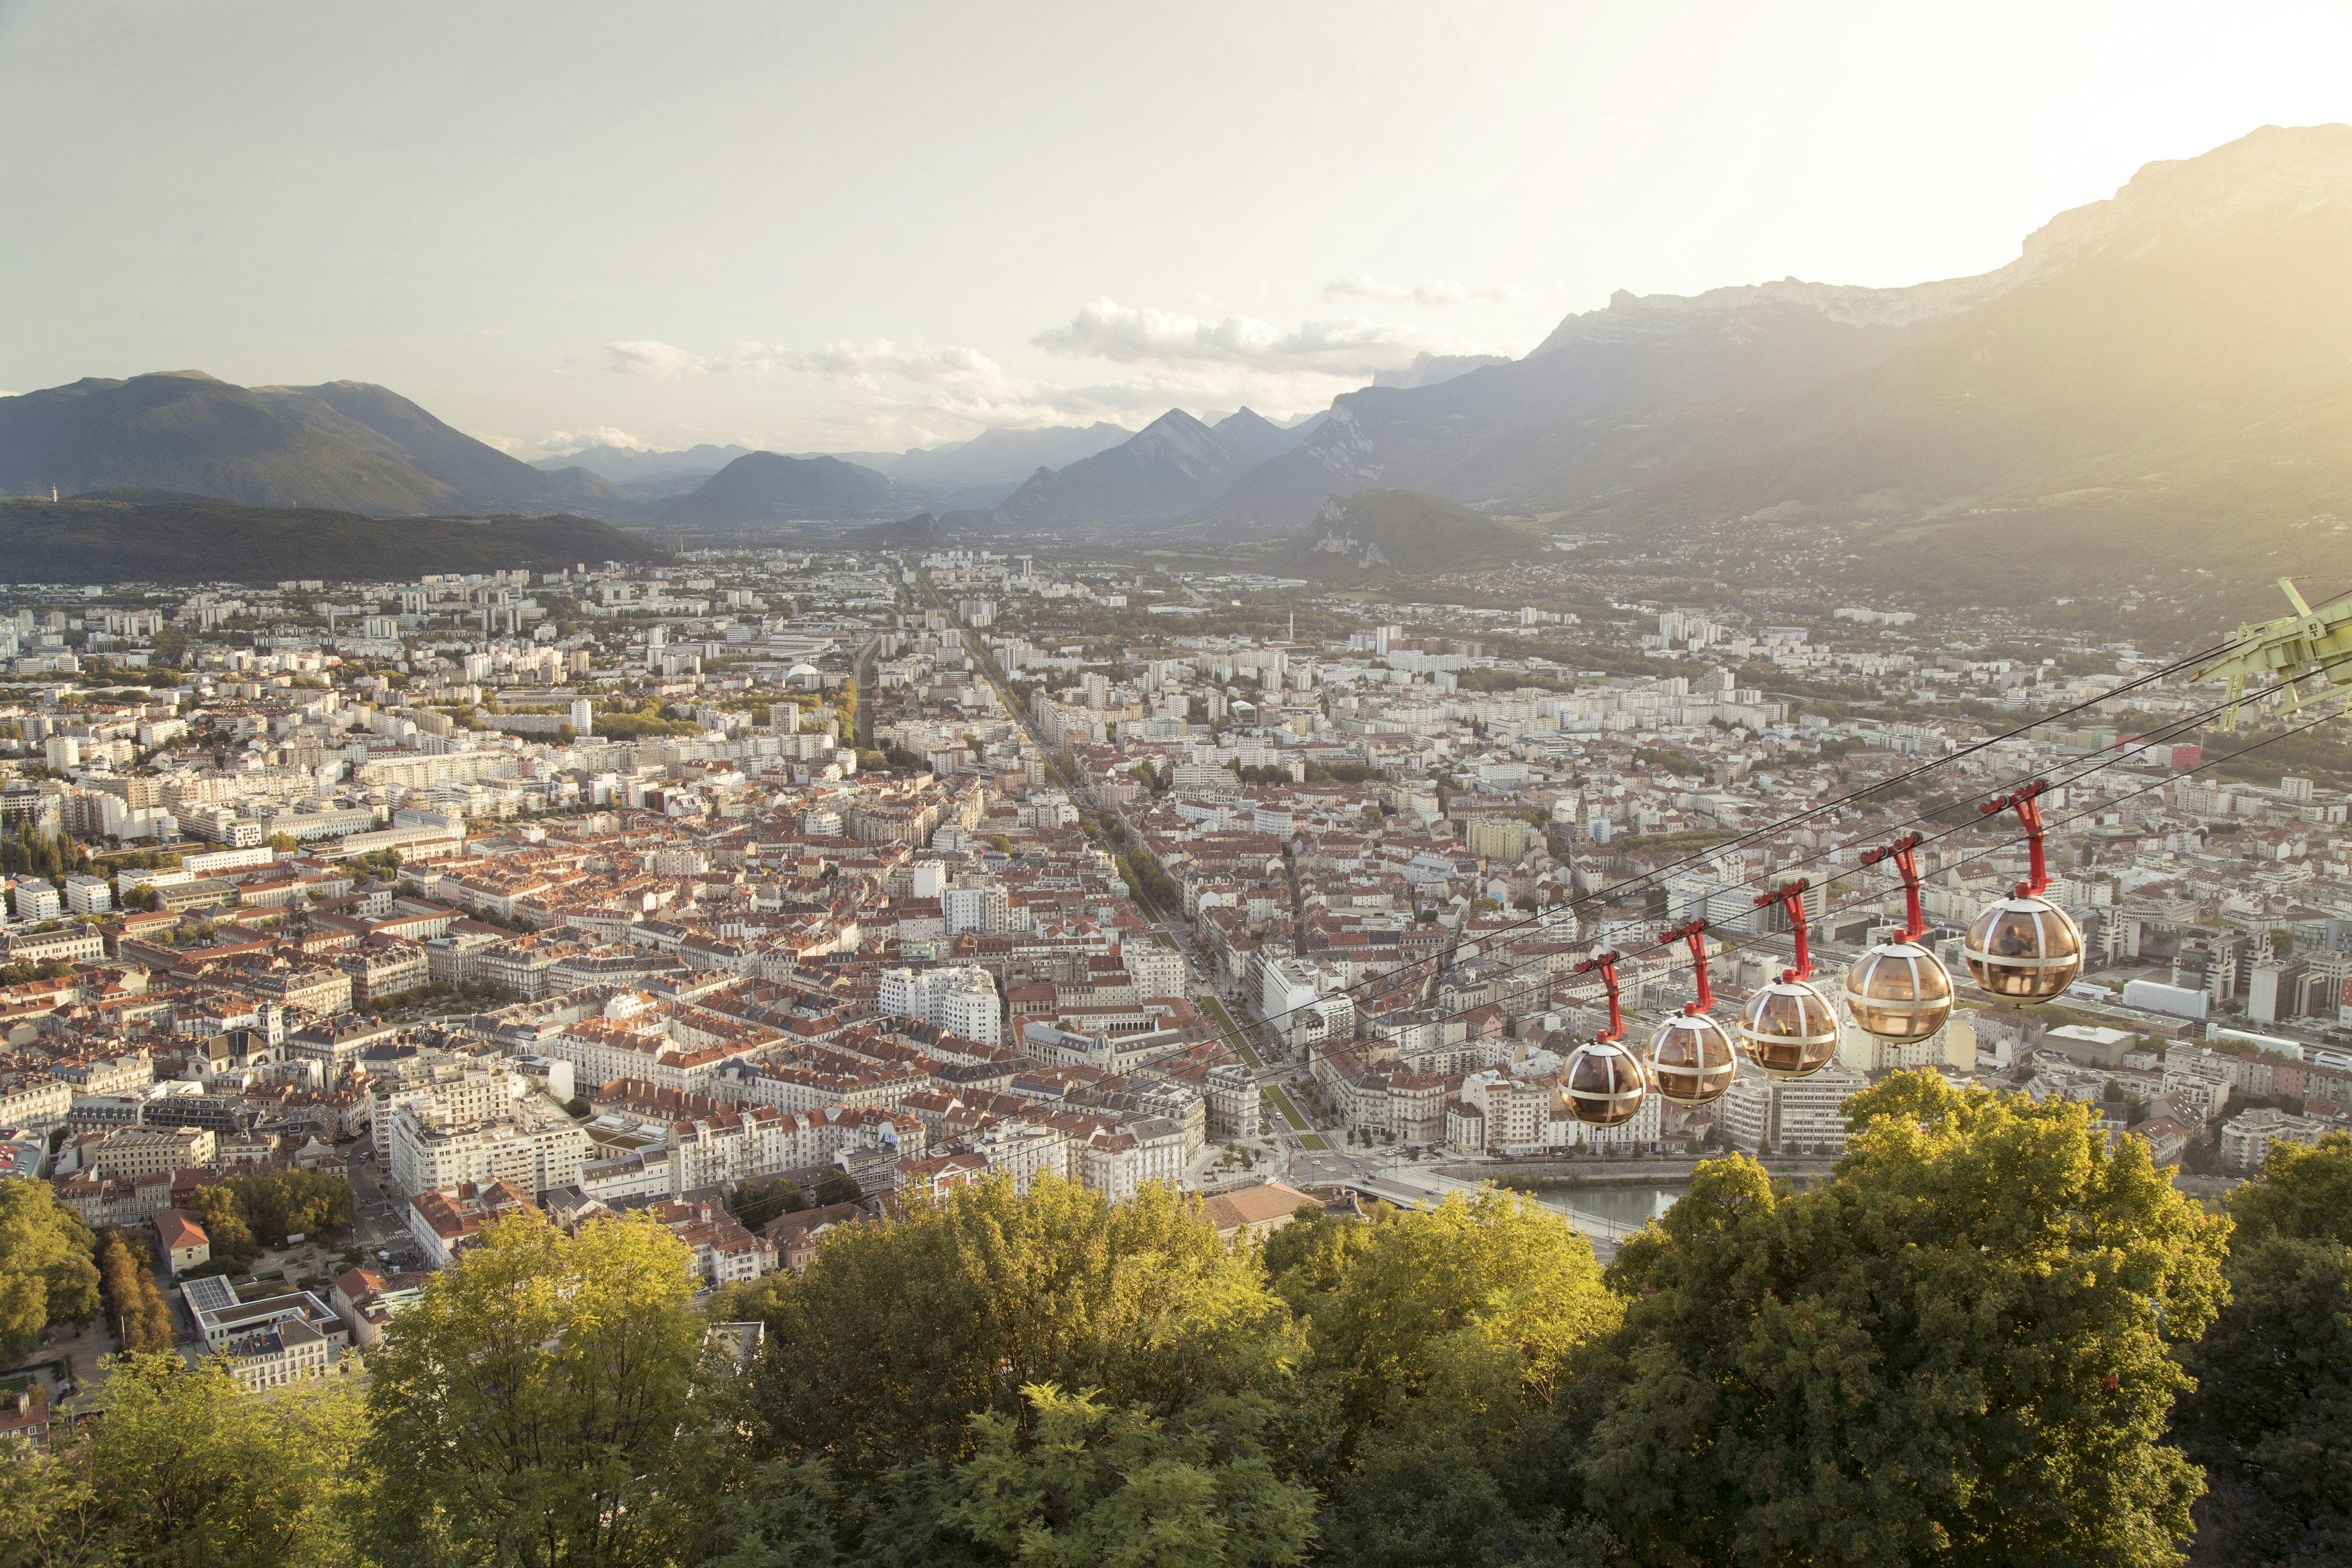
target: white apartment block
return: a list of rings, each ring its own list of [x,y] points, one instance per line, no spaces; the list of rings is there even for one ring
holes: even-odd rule
[[[1727,1139],[1735,1146],[1752,1152],[1769,1143],[1776,1152],[1801,1149],[1822,1154],[1843,1154],[1848,1136],[1843,1108],[1845,1100],[1867,1087],[1867,1079],[1849,1068],[1834,1062],[1810,1078],[1777,1080],[1744,1064],[1723,1099],[1720,1124]]]
[[[58,890],[47,881],[33,878],[17,880],[13,892],[13,903],[16,916],[20,921],[37,921],[59,919],[65,910]]]
[[[1187,965],[1180,952],[1169,951],[1149,942],[1122,944],[1121,960],[1134,980],[1138,997],[1181,996],[1186,994]]]
[[[2313,1119],[2291,1115],[2272,1106],[2246,1110],[2222,1127],[2219,1144],[2221,1162],[2225,1169],[2245,1172],[2259,1171],[2264,1166],[2273,1141],[2315,1145],[2327,1130],[2328,1124]]]
[[[1173,1186],[1181,1184],[1186,1163],[1185,1142],[1181,1125],[1165,1118],[1149,1117],[1137,1120],[1119,1131],[1098,1133],[1088,1141],[1070,1146],[1076,1178],[1085,1186],[1117,1201],[1132,1198],[1144,1184],[1156,1181]]]
[[[989,1046],[1003,1044],[1002,1007],[992,976],[978,966],[966,965],[921,970],[901,967],[887,968],[881,972],[878,1002],[882,1012],[900,1014],[929,1022],[954,1035]]]
[[[420,1116],[457,1125],[467,1125],[492,1120],[509,1110],[516,1095],[512,1075],[498,1067],[436,1064],[421,1081],[388,1080],[371,1087],[371,1137],[377,1157],[390,1160],[394,1113],[405,1106]]]
[[[1549,1147],[1552,1141],[1553,1089],[1549,1083],[1514,1078],[1490,1069],[1466,1076],[1460,1090],[1461,1107],[1476,1112],[1475,1117],[1449,1117],[1449,1140],[1465,1152],[1498,1154],[1532,1153]]]
[[[463,1183],[484,1186],[503,1180],[535,1196],[553,1188],[576,1184],[593,1150],[585,1131],[567,1121],[533,1126],[513,1116],[470,1123],[455,1123],[416,1106],[403,1106],[392,1112],[391,1173],[403,1194],[453,1191]]]
[[[0,1125],[45,1131],[65,1120],[78,1089],[74,1084],[58,1078],[33,1077],[13,1087],[0,1087]]]
[[[107,1134],[89,1160],[90,1173],[100,1178],[127,1178],[163,1173],[210,1164],[215,1158],[215,1138],[212,1131],[196,1128],[131,1127]]]
[[[1004,1173],[1012,1178],[1016,1191],[1025,1193],[1039,1174],[1047,1173],[1065,1178],[1072,1177],[1070,1152],[1066,1135],[1056,1128],[1008,1120],[1001,1121],[984,1129],[972,1146],[987,1160],[989,1174]]]
[[[1009,905],[1006,889],[999,884],[985,884],[977,886],[947,888],[939,894],[946,932],[951,936],[969,932],[983,935],[1003,935],[1006,932]]]

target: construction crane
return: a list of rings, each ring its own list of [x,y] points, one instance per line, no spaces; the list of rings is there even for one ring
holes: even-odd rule
[[[2231,652],[2193,672],[2192,681],[2227,679],[2228,704],[2221,716],[2221,729],[2234,731],[2249,676],[2265,673],[2274,676],[2276,684],[2257,695],[2282,697],[2285,712],[2297,712],[2308,702],[2298,683],[2315,672],[2325,686],[2339,684],[2335,673],[2352,663],[2352,594],[2344,595],[2315,609],[2306,604],[2290,577],[2277,580],[2295,613],[2263,623],[2241,626],[2233,641]]]

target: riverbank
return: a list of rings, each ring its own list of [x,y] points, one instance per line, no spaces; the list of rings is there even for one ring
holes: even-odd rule
[[[1612,1160],[1552,1159],[1444,1164],[1438,1167],[1440,1173],[1467,1182],[1490,1182],[1522,1192],[1687,1184],[1700,1161],[1685,1157]],[[1834,1158],[1772,1157],[1760,1162],[1772,1176],[1798,1179],[1827,1177],[1838,1163]]]

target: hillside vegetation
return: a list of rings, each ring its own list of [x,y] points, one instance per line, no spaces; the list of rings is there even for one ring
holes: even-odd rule
[[[1525,521],[1495,518],[1441,498],[1402,489],[1375,489],[1327,499],[1311,525],[1279,543],[1273,559],[1278,569],[1316,579],[1368,579],[1394,574],[1421,574],[1506,564],[1529,556],[1545,548],[1546,539]]]
[[[375,519],[317,509],[247,507],[185,500],[163,501],[0,501],[0,559],[16,582],[273,581],[292,577],[390,579],[436,573],[557,568],[582,562],[647,562],[662,558],[642,541],[601,522],[572,516]]]

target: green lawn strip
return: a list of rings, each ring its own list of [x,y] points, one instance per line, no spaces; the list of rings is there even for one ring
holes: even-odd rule
[[[1298,1134],[1302,1148],[1319,1151],[1328,1149],[1328,1145],[1322,1137],[1310,1131],[1306,1121],[1281,1088],[1269,1084],[1262,1086],[1262,1093],[1270,1099],[1277,1110]]]
[[[1212,995],[1202,995],[1198,999],[1215,1019],[1228,1041],[1253,1070],[1262,1070],[1264,1065],[1236,1026],[1221,1001]]]
[[[1171,952],[1179,952],[1178,945],[1172,938],[1165,931],[1155,931],[1153,934],[1155,942],[1165,950]]]

